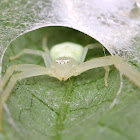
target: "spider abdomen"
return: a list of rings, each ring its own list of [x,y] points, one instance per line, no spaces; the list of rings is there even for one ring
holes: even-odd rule
[[[78,62],[80,58],[83,51],[83,47],[80,45],[75,43],[67,42],[63,42],[65,43],[56,44],[55,47],[54,45],[50,51],[51,56],[53,60],[56,60],[57,58],[64,57],[68,57],[72,58],[76,61]]]

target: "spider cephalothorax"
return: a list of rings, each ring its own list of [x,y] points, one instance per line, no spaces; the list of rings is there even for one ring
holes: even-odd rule
[[[77,65],[77,63],[73,58],[67,57],[60,57],[60,58],[55,60],[52,64],[50,68],[51,72],[52,70],[52,75],[50,76],[55,77],[60,80],[64,80],[64,81],[71,77],[73,75],[73,71],[74,72]]]

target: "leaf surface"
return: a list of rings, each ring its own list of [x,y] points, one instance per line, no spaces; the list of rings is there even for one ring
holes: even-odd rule
[[[7,111],[4,112],[3,123],[3,131],[0,135],[0,140],[32,140],[30,139],[39,140],[37,139],[46,140],[74,140],[78,139],[83,140],[110,140],[108,139],[117,140],[138,140],[140,136],[139,132],[140,128],[140,90],[124,76],[122,81],[120,81],[120,74],[112,65],[108,80],[108,87],[104,87],[104,78],[105,70],[102,68],[98,68],[87,71],[79,76],[70,78],[70,80],[63,82],[48,76],[39,76],[26,79],[19,81],[14,88],[7,102]],[[42,46],[41,42],[43,37],[46,32],[49,34],[48,39],[48,47],[50,48],[54,45],[61,42],[68,41],[74,42],[84,46],[89,43],[93,43],[97,41],[84,34],[72,29],[61,27],[48,27],[46,28],[42,28],[28,33],[21,36],[11,43],[5,54],[3,64],[3,75],[6,69],[11,65],[18,64],[35,64],[44,66],[43,60],[40,56],[26,55],[22,56],[18,59],[11,61],[10,62],[9,57],[14,55],[26,48],[42,50]],[[86,60],[96,57],[104,56],[109,54],[107,50],[103,51],[103,48],[97,48],[88,52]],[[116,95],[120,87],[120,82],[123,82],[121,93],[116,98]],[[118,104],[111,108],[110,107],[115,98],[118,100]]]

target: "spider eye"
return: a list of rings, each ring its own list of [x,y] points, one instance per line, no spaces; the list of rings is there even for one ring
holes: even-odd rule
[[[64,60],[64,61],[66,65],[69,61],[70,60]]]
[[[56,63],[59,64],[67,64],[69,61],[69,59],[65,60],[56,60]]]

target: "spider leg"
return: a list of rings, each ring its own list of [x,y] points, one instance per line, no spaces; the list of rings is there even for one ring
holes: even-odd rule
[[[136,86],[140,88],[140,72],[135,69],[129,64],[126,62],[125,62],[123,58],[119,56],[114,56],[113,55],[112,60],[115,66],[120,72],[121,73],[125,75],[129,80],[133,82]]]
[[[7,69],[5,74],[0,81],[0,95],[3,90],[10,77],[11,77],[14,72],[21,71],[21,72],[24,71],[28,71],[33,69],[37,69],[36,70],[38,69],[39,72],[40,67],[42,69],[47,69],[45,67],[37,65],[31,64],[18,64],[20,65],[15,65],[11,66]]]
[[[20,80],[31,77],[35,76],[44,75],[49,75],[49,72],[47,68],[42,67],[38,66],[40,67],[29,69],[31,70],[24,69],[25,71],[18,73],[15,74],[11,76],[11,77],[7,85],[4,90],[0,93],[0,130],[1,128],[1,123],[2,119],[3,107],[6,101],[10,95],[10,93],[14,87],[17,81]],[[21,68],[20,66],[19,69]]]
[[[82,73],[83,72],[87,71],[87,70],[99,67],[105,67],[110,65],[114,65],[120,72],[120,73],[124,74],[127,78],[140,88],[140,72],[139,72],[131,66],[126,62],[119,56],[115,56],[115,55],[113,56],[108,56],[92,59],[83,63],[79,65],[77,65],[75,70],[73,70],[73,75],[76,76]],[[105,80],[107,79],[106,77],[108,77],[108,72],[110,71],[106,70],[108,71],[105,75]]]
[[[27,54],[31,54],[36,55],[43,56],[44,52],[37,50],[27,49],[25,49],[19,53],[15,56],[10,57],[10,60],[13,60],[20,57],[22,55]]]
[[[43,39],[42,42],[42,47],[45,52],[46,60],[47,58],[49,64],[50,66],[52,62],[52,58],[50,54],[49,50],[47,46],[47,36],[49,35],[46,34]]]
[[[45,52],[50,50],[48,48],[47,45],[47,34],[43,37],[42,42],[42,47]]]
[[[50,65],[50,63],[47,57],[46,56],[45,52],[44,52],[37,50],[27,49],[25,49],[19,53],[15,56],[10,57],[10,60],[13,60],[20,57],[22,55],[26,54],[30,54],[37,55],[42,57],[45,63],[46,67],[49,67]]]
[[[108,84],[107,82],[110,69],[109,66],[105,66],[104,68],[106,72],[105,73],[104,82],[105,80],[105,85],[107,88]]]
[[[91,49],[97,48],[100,47],[104,47],[99,43],[95,43],[93,44],[88,44],[88,45],[84,47],[81,57],[78,63],[79,64],[83,63],[87,54],[88,50]]]

